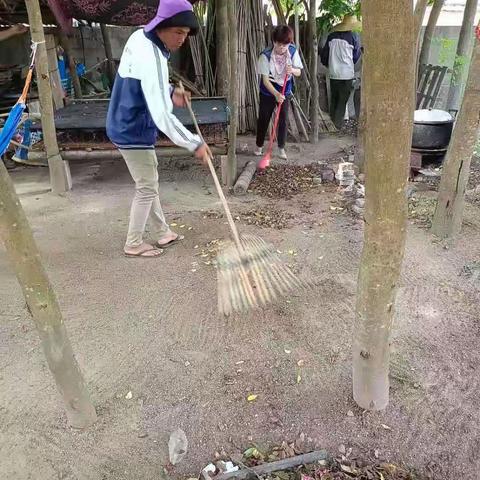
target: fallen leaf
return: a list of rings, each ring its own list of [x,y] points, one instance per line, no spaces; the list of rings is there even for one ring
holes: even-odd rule
[[[196,245],[195,244],[194,249],[198,249],[199,247],[200,246]]]
[[[380,453],[378,449],[375,449],[374,452],[375,459],[376,458],[378,459],[380,455]]]
[[[338,450],[342,455],[345,455],[346,451],[346,448],[344,444],[340,444],[342,445],[339,445]]]
[[[345,465],[341,465],[341,470],[347,473],[354,475],[356,475],[357,471],[354,469],[350,467]]]
[[[252,402],[256,400],[258,397],[258,395],[254,394],[250,394],[249,396],[248,394],[247,400],[248,402]]]
[[[176,227],[177,225],[177,223],[171,223],[170,226],[172,227]]]
[[[251,458],[259,459],[263,457],[263,456],[259,450],[255,447],[250,447],[244,452],[243,456],[248,459]]]
[[[302,378],[300,374],[301,373],[297,374],[297,378],[296,380],[297,384],[300,384],[302,380]]]
[[[305,361],[303,360],[299,360],[297,363],[297,364],[299,367],[303,367],[305,363]]]
[[[129,400],[133,398],[133,395],[131,391],[130,391],[126,394],[125,398],[128,400]]]
[[[240,365],[244,363],[243,359],[242,361],[239,361],[234,364],[236,365]]]
[[[191,227],[188,227],[188,229],[189,231],[193,230],[193,227],[189,226]]]
[[[291,354],[292,353],[291,350],[286,349],[283,351],[287,354]]]
[[[186,366],[184,367],[187,367],[191,365],[192,364],[188,361],[185,361],[184,365]]]
[[[382,427],[386,430],[392,430],[392,428],[385,424],[381,424]]]
[[[179,228],[181,229],[185,228],[185,227],[184,223],[183,225],[180,225]]]
[[[354,415],[353,411],[349,410],[347,413],[347,416],[352,417],[354,417]]]

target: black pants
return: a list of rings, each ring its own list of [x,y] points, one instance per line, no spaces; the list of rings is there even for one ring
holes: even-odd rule
[[[331,118],[335,125],[339,129],[342,127],[346,110],[347,103],[349,99],[353,86],[353,80],[335,80],[331,79],[330,82],[331,90],[330,113]]]
[[[257,147],[262,147],[264,144],[266,135],[272,115],[278,103],[275,98],[276,97],[265,95],[261,93],[260,96],[259,115],[257,125],[257,132],[256,143]],[[286,98],[281,107],[277,134],[278,148],[284,148],[285,146],[287,134],[287,124],[290,99]]]

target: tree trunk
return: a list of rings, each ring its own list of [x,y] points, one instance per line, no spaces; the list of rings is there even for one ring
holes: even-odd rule
[[[414,17],[415,33],[417,41],[418,42],[420,38],[421,31],[428,3],[429,0],[417,0],[415,7]]]
[[[103,40],[106,57],[107,58],[106,69],[107,76],[109,83],[110,89],[112,89],[115,78],[115,70],[112,47],[106,24],[100,24],[101,32]]]
[[[71,45],[70,40],[66,34],[62,33],[60,35],[60,43],[64,50],[68,58],[69,69],[72,80],[75,97],[79,99],[83,98],[80,81],[77,73],[75,59],[73,55],[73,51]]]
[[[236,145],[238,122],[238,80],[237,76],[238,68],[238,53],[237,22],[235,2],[228,0],[228,14],[229,36],[229,51],[230,73],[229,85],[230,87],[229,93],[230,113],[229,141],[228,160],[228,187],[232,189],[236,180],[237,172]]]
[[[281,3],[279,0],[272,0],[273,7],[274,7],[277,18],[277,24],[280,25],[286,25],[287,23],[284,11],[283,10]]]
[[[414,50],[416,39],[414,25],[413,6],[411,0],[364,0],[362,4],[363,22],[363,37],[365,52],[363,63],[364,80],[362,86],[364,90],[367,126],[365,138],[366,195],[365,208],[365,236],[358,281],[355,329],[353,343],[353,398],[362,409],[381,410],[387,407],[389,396],[389,365],[390,351],[389,344],[393,318],[393,310],[404,252],[407,220],[407,205],[406,188],[409,170],[414,104],[415,55]],[[393,23],[396,34],[392,35]]]
[[[478,5],[478,0],[467,0],[465,8],[463,20],[458,43],[456,55],[448,98],[447,103],[447,110],[458,111],[462,102],[461,101],[467,70],[464,64],[467,64],[466,59],[470,58],[473,41],[473,26]]]
[[[294,28],[295,40],[295,44],[299,49],[300,45],[300,36],[299,15],[299,8],[300,0],[293,0],[295,1],[294,12]]]
[[[319,90],[317,74],[318,74],[318,41],[316,29],[316,0],[310,0],[310,6],[308,15],[309,29],[310,60],[310,66],[309,66],[312,88],[310,106],[311,133],[310,138],[311,143],[318,143],[319,135],[319,117],[318,113],[319,107]]]
[[[71,178],[69,164],[62,159],[60,155],[57,140],[54,119],[53,101],[48,70],[48,62],[42,18],[39,2],[39,0],[26,0],[25,2],[27,9],[31,33],[32,41],[38,44],[36,62],[36,69],[40,104],[41,108],[41,118],[43,138],[50,171],[50,180],[53,193],[63,193],[71,189]]]
[[[71,426],[77,428],[85,428],[93,424],[97,417],[85,386],[84,381],[70,344],[56,297],[41,262],[40,255],[27,219],[13,185],[4,165],[0,161],[0,237],[5,246],[40,337],[45,356],[58,388],[64,400],[67,417]]]
[[[362,85],[360,94],[361,98],[360,103],[360,112],[358,117],[358,121],[357,144],[355,150],[355,164],[358,166],[360,174],[365,172],[365,139],[367,122],[366,115],[367,110],[366,105],[367,98],[366,100],[365,90]],[[364,63],[362,58],[362,72],[361,77],[363,82],[364,74]]]
[[[419,61],[419,65],[429,64],[429,58],[431,45],[434,33],[440,14],[446,0],[435,0],[435,1],[431,10],[427,26],[424,35]]]
[[[229,90],[229,45],[228,4],[228,0],[216,0],[216,62],[217,84],[218,95],[227,97]]]
[[[465,94],[458,116],[447,154],[444,162],[443,171],[439,188],[438,200],[432,226],[432,233],[443,239],[454,239],[461,231],[464,207],[464,196],[470,172],[470,165],[476,143],[478,139],[480,122],[480,24],[473,51]]]

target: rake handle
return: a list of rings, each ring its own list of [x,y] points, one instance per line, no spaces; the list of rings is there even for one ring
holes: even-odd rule
[[[277,129],[279,121],[280,113],[283,106],[283,101],[281,104],[277,105],[273,128],[272,129],[269,141],[268,149],[267,150],[267,154],[269,153],[271,154],[273,150],[273,143],[275,142],[277,134]],[[286,74],[282,88],[281,94],[284,96],[286,91],[286,87],[288,82],[288,74]]]
[[[212,175],[218,194],[227,217],[228,223],[232,233],[236,245],[239,251],[243,252],[243,248],[238,231],[219,180],[209,154],[207,152],[205,159]],[[205,143],[203,136],[201,132],[189,99],[185,96],[186,107],[190,115],[196,131],[201,140]],[[181,81],[179,83],[179,87],[183,90],[185,90]]]

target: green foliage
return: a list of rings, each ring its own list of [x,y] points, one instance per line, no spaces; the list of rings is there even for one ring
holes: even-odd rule
[[[440,48],[438,60],[438,65],[443,65],[450,66],[452,62],[452,57],[454,60],[451,72],[452,74],[453,84],[456,85],[461,82],[461,73],[467,69],[469,65],[469,58],[466,56],[462,56],[456,55],[457,42],[455,39],[440,37],[433,37],[432,42],[440,45]]]
[[[320,15],[317,19],[317,30],[320,35],[331,30],[333,26],[342,20],[346,16],[356,16],[360,18],[360,0],[322,0],[319,8],[320,12]]]

